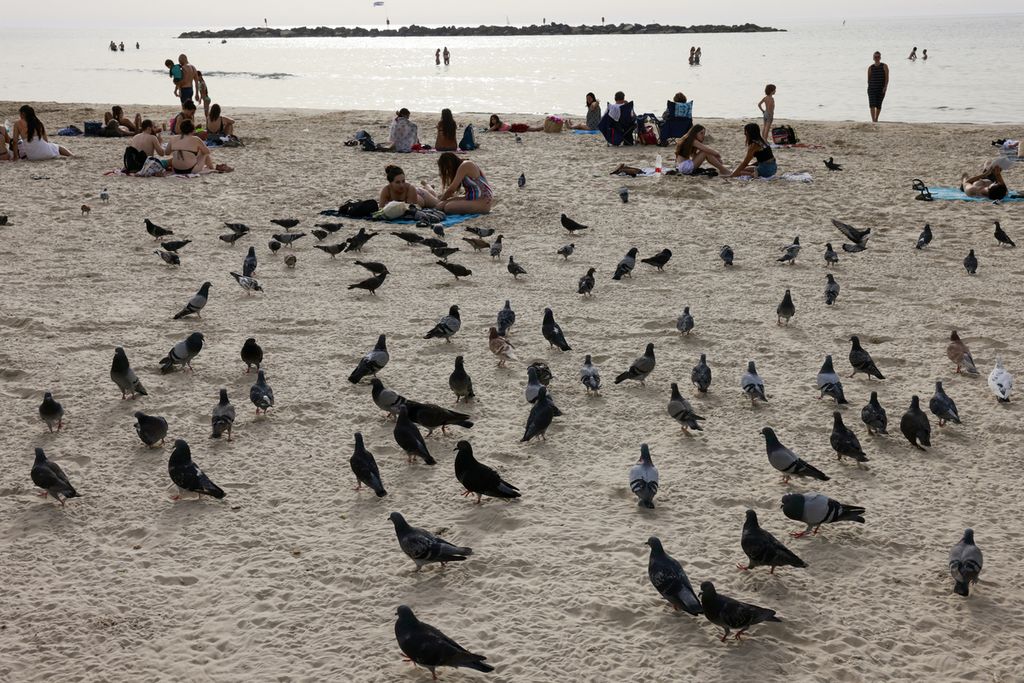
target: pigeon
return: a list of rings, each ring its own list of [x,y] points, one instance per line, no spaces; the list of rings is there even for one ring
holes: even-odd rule
[[[284,245],[293,248],[293,242],[305,236],[305,232],[299,232],[297,233],[276,233],[272,235],[273,239]]]
[[[403,552],[416,563],[417,573],[425,565],[433,563],[440,563],[443,567],[447,562],[464,561],[473,553],[472,548],[456,546],[441,538],[423,529],[410,526],[401,514],[397,512],[391,512],[389,518],[394,525],[399,544]]]
[[[176,367],[192,370],[191,361],[201,352],[204,342],[203,332],[193,332],[184,340],[176,344],[160,362],[161,374],[167,374],[174,371]]]
[[[362,357],[347,380],[353,384],[358,384],[362,379],[368,375],[372,375],[376,378],[376,374],[386,366],[390,358],[386,343],[386,335],[380,334],[374,347]]]
[[[648,444],[644,443],[641,447],[641,455],[639,461],[630,469],[629,478],[629,486],[638,499],[638,506],[650,509],[655,509],[653,500],[658,491],[659,479],[658,471],[652,461]]]
[[[748,558],[748,565],[737,564],[738,568],[745,571],[761,566],[769,566],[772,575],[776,567],[785,566],[791,566],[797,568],[804,568],[808,567],[807,563],[786,547],[773,535],[760,527],[755,510],[747,509],[741,536],[741,548]]]
[[[554,320],[553,313],[550,308],[545,308],[541,329],[543,337],[549,342],[549,348],[556,347],[563,351],[569,351],[572,347],[568,344],[560,327]]]
[[[254,366],[258,371],[261,367],[264,354],[262,349],[255,339],[250,337],[245,340],[241,349],[240,354],[241,359],[246,365],[246,373],[247,375]]]
[[[763,381],[757,373],[754,361],[749,361],[747,367],[746,371],[741,378],[741,387],[745,395],[752,400],[752,404],[758,400],[763,402],[767,402],[767,398]]]
[[[651,257],[641,259],[642,262],[654,267],[659,271],[663,271],[664,267],[672,257],[672,251],[666,248]]]
[[[81,204],[81,212],[83,216],[86,216],[90,214],[91,210],[91,206],[87,204],[83,204],[82,206]]]
[[[480,238],[474,237],[463,237],[462,240],[467,242],[473,247],[474,251],[479,251],[485,249],[489,249],[490,245],[487,241]]]
[[[477,498],[476,504],[481,504],[482,496],[506,499],[512,499],[521,497],[519,489],[503,480],[497,471],[477,461],[474,456],[472,446],[468,441],[461,440],[457,443],[454,467],[456,477],[466,490],[464,496],[475,494]]]
[[[499,358],[498,367],[505,367],[508,360],[518,360],[514,352],[514,346],[504,336],[500,335],[495,327],[489,327],[489,341],[488,343],[490,351]]]
[[[343,226],[343,224],[339,222],[327,222],[323,223],[317,223],[313,226],[324,230],[331,234],[338,232]]]
[[[849,361],[853,369],[853,373],[849,377],[853,377],[859,372],[867,374],[869,378],[874,377],[881,380],[885,379],[875,365],[869,353],[861,347],[860,341],[858,335],[850,336],[851,350],[849,354]]]
[[[539,381],[537,368],[533,366],[527,367],[528,380],[524,392],[525,400],[529,403],[534,403],[537,399],[539,395],[539,391],[544,385]]]
[[[169,252],[176,252],[180,249],[183,248],[192,242],[192,240],[185,239],[187,240],[178,240],[161,242],[160,246],[165,250]]]
[[[194,314],[199,318],[201,318],[200,312],[208,302],[209,290],[212,284],[208,281],[203,283],[198,291],[190,299],[186,304],[183,309],[174,315],[174,319],[180,319],[186,316]]]
[[[397,413],[398,406],[405,404],[405,399],[396,392],[385,387],[381,381],[375,377],[371,382],[371,396],[374,403],[377,407],[389,415]]]
[[[395,612],[398,616],[395,626],[395,634],[400,648],[410,661],[426,668],[431,672],[433,680],[437,680],[436,668],[440,666],[463,667],[486,673],[493,671],[494,667],[485,663],[486,657],[469,651],[436,628],[419,620],[408,606],[400,605]]]
[[[832,355],[826,355],[824,362],[816,377],[816,384],[820,392],[819,400],[827,395],[833,398],[836,404],[847,404],[848,402],[845,398],[842,384],[838,375],[833,368]]]
[[[712,623],[723,629],[723,633],[720,637],[721,642],[725,642],[732,630],[736,630],[735,639],[740,640],[743,633],[747,631],[750,627],[766,621],[781,622],[774,610],[739,601],[727,596],[718,594],[713,583],[705,580],[701,585],[700,599],[704,615]]]
[[[826,276],[827,280],[824,293],[825,303],[830,306],[834,304],[840,293],[840,286],[831,273],[827,273]]]
[[[932,414],[938,418],[940,427],[942,427],[948,422],[961,423],[955,403],[945,392],[941,381],[937,381],[935,385],[935,392],[929,403],[929,408]]]
[[[645,385],[645,381],[647,377],[655,368],[656,362],[653,343],[648,343],[643,355],[635,359],[629,368],[625,371],[621,373],[615,378],[614,383],[619,384],[628,379],[639,381],[641,385]]]
[[[278,250],[282,248],[282,243],[275,239],[271,239],[268,243],[268,247],[272,253],[272,254],[276,254]]]
[[[519,264],[515,262],[513,256],[510,255],[508,260],[507,269],[509,273],[513,275],[514,279],[517,279],[519,275],[527,274],[527,271]]]
[[[225,222],[224,225],[234,234],[239,235],[243,235],[250,232],[250,228],[245,224],[241,223],[237,223]]]
[[[933,238],[932,231],[929,224],[925,224],[924,228],[920,234],[914,248],[921,250],[929,244],[930,244]]]
[[[691,370],[691,382],[696,386],[699,393],[707,393],[712,381],[712,377],[711,370],[706,361],[706,354],[701,353],[698,364]]]
[[[1001,227],[999,221],[994,221],[995,228],[994,231],[994,235],[1000,246],[1016,247],[1015,243]]]
[[[846,427],[839,411],[833,411],[833,427],[830,436],[830,444],[837,455],[837,459],[841,460],[843,456],[850,457],[858,463],[868,462],[868,458],[862,449],[859,440],[853,431]]]
[[[290,219],[271,219],[270,222],[283,228],[289,231],[300,223],[300,220],[296,219],[288,218]]]
[[[397,418],[393,431],[394,439],[401,450],[406,453],[408,462],[412,464],[414,456],[419,456],[428,465],[435,465],[436,461],[430,454],[426,444],[416,425],[410,420],[407,407],[404,403],[397,406],[396,411]]]
[[[570,243],[564,245],[557,250],[557,255],[562,256],[564,260],[567,260],[569,256],[573,254],[575,247],[575,243]]]
[[[407,415],[412,422],[428,429],[427,437],[432,434],[434,430],[440,427],[444,434],[448,425],[455,425],[467,428],[472,428],[474,423],[470,419],[468,414],[453,411],[431,403],[422,403],[411,400],[406,400]]]
[[[353,263],[373,273],[378,275],[388,271],[387,267],[383,263],[377,262],[367,262],[356,260]]]
[[[159,250],[154,250],[153,253],[158,255],[167,264],[173,266],[180,266],[180,258],[177,254],[170,252]]]
[[[655,536],[651,536],[645,543],[651,548],[648,567],[648,576],[652,584],[662,597],[666,599],[675,611],[683,611],[695,616],[699,615],[703,612],[700,601],[697,597],[681,564],[664,550],[661,540]]]
[[[541,361],[534,361],[527,367],[533,367],[536,371],[538,380],[543,386],[548,386],[553,378],[553,375],[548,365]],[[556,411],[556,417],[559,415]]]
[[[916,448],[922,450],[931,446],[930,439],[930,423],[926,414],[921,410],[918,396],[914,395],[909,408],[902,417],[900,423],[900,430],[908,441]]]
[[[861,230],[832,218],[831,222],[840,232],[855,244],[850,246],[862,247],[859,249],[855,249],[852,251],[860,251],[866,248],[866,242],[869,237],[871,232],[871,228]],[[850,252],[852,250],[847,249],[845,244],[843,248]]]
[[[148,393],[130,365],[123,347],[116,347],[110,371],[110,378],[122,392],[122,400],[126,399],[128,393],[131,393],[132,400],[138,395],[146,396]]]
[[[8,225],[8,216],[6,215],[0,215],[0,226],[3,226]]]
[[[546,441],[546,431],[549,427],[555,415],[555,406],[548,396],[546,387],[541,387],[538,392],[538,396],[530,412],[521,442],[527,442],[537,436]]]
[[[369,291],[371,295],[375,295],[376,290],[383,285],[389,272],[385,267],[385,270],[381,273],[353,284],[348,285],[347,289],[363,289]]]
[[[847,505],[834,500],[822,494],[813,492],[809,493],[792,493],[782,496],[781,507],[785,516],[791,520],[803,522],[807,527],[801,532],[791,532],[791,536],[799,538],[810,532],[817,534],[819,526],[823,524],[844,521],[850,521],[864,523],[865,508],[857,506]]]
[[[274,407],[275,403],[272,387],[266,382],[265,371],[260,369],[257,374],[257,379],[250,389],[250,400],[256,408],[256,414],[259,415],[261,411],[266,414],[270,408]]]
[[[785,323],[787,326],[789,321],[795,314],[795,305],[792,299],[791,293],[789,289],[786,289],[782,300],[777,307],[777,324],[782,325],[783,324],[782,320],[785,319]]]
[[[852,253],[858,253],[866,250],[866,243],[859,244],[855,244],[843,243],[842,247],[845,252]]]
[[[356,432],[354,436],[355,442],[354,451],[349,461],[350,466],[357,480],[357,486],[354,490],[360,490],[364,484],[372,490],[378,498],[386,496],[386,491],[383,485],[377,464],[372,454],[364,446],[363,437],[360,432]]]
[[[165,418],[152,415],[148,415],[141,411],[137,411],[133,414],[136,419],[136,423],[134,427],[140,439],[147,447],[162,446],[166,437],[168,430],[168,424]]]
[[[517,184],[518,182],[518,187],[521,189],[526,186],[526,178],[524,173],[521,173],[518,179]]]
[[[590,354],[587,354],[581,367],[580,372],[580,379],[585,388],[586,393],[591,393],[598,394],[600,389],[601,381],[599,368],[593,364]]]
[[[783,445],[778,439],[773,429],[766,427],[760,430],[765,439],[767,455],[770,464],[783,474],[782,483],[788,483],[793,476],[813,478],[822,481],[829,481],[829,477],[816,468],[801,459],[791,450]]]
[[[328,237],[330,233],[324,230],[320,229],[312,229],[310,232],[316,239],[318,242],[322,241]]]
[[[613,280],[621,280],[623,276],[627,276],[632,277],[631,273],[635,267],[636,257],[638,253],[638,249],[633,246],[619,262],[612,277]]]
[[[168,470],[171,480],[179,488],[179,495],[175,496],[175,500],[180,499],[180,491],[189,491],[200,495],[208,495],[220,500],[225,497],[225,492],[211,481],[193,461],[188,443],[182,439],[176,439],[168,464]]]
[[[218,403],[214,406],[211,417],[211,434],[210,438],[218,439],[226,432],[228,441],[232,441],[232,429],[236,414],[234,406],[230,403],[226,388],[220,388]]]
[[[435,262],[444,268],[454,276],[457,281],[462,277],[467,277],[472,275],[472,270],[461,265],[453,263],[449,263],[443,260],[439,260]]]
[[[869,434],[887,434],[887,417],[886,412],[880,404],[878,400],[877,392],[871,392],[869,402],[862,408],[861,415],[861,419],[867,427]]]
[[[963,261],[964,268],[969,275],[974,275],[977,273],[978,265],[978,260],[973,249],[971,249]]]
[[[435,249],[444,248],[448,246],[444,240],[433,238],[424,238],[418,243],[432,250]]]
[[[456,403],[462,400],[467,402],[475,397],[472,384],[472,380],[470,376],[466,371],[464,365],[464,357],[460,355],[455,358],[454,369],[449,378],[449,386],[456,397]]]
[[[956,373],[964,372],[973,375],[979,374],[969,349],[959,336],[956,330],[952,330],[950,337],[950,342],[946,348],[947,357],[957,365]]]
[[[502,255],[502,248],[505,244],[501,241],[506,237],[501,234],[490,244],[488,251],[490,255],[490,258],[497,258]]]
[[[363,246],[371,239],[379,234],[378,232],[369,232],[361,227],[356,234],[347,239],[347,245],[345,249],[346,252],[357,251],[362,251]]]
[[[682,430],[686,431],[692,429],[699,431],[704,431],[697,421],[703,421],[705,418],[696,414],[692,407],[686,399],[682,397],[679,391],[677,383],[671,383],[671,395],[667,407],[667,411],[670,417],[680,423]]]
[[[35,458],[30,474],[32,481],[38,488],[43,489],[42,495],[51,495],[64,507],[66,500],[80,495],[71,484],[68,478],[58,464],[48,459],[45,454],[43,449],[36,447],[35,452]]]
[[[785,253],[779,258],[775,260],[778,262],[793,264],[801,249],[801,247],[798,234],[791,244],[782,247],[781,250]]]
[[[447,262],[448,257],[460,251],[459,247],[452,247],[445,246],[441,247],[431,247],[432,254],[437,257],[443,262]]]
[[[694,320],[687,305],[683,310],[683,311],[677,319],[676,328],[682,335],[688,336],[694,327]]]
[[[569,218],[566,214],[562,213],[560,219],[561,224],[565,229],[571,233],[587,229],[590,226],[583,225]]]
[[[1013,376],[1004,368],[1000,357],[996,356],[995,366],[989,375],[988,382],[990,388],[997,398],[998,402],[1002,403],[1006,403],[1010,402],[1010,396],[1013,386]]]
[[[468,227],[467,231],[472,233],[482,238],[490,237],[496,231],[492,228]]]
[[[505,300],[504,307],[497,313],[497,327],[506,332],[515,324],[516,319],[516,315],[510,304],[510,300]]]
[[[594,275],[596,269],[592,267],[588,269],[586,274],[579,279],[578,284],[577,293],[586,296],[592,296],[592,292],[596,282]]]
[[[100,192],[99,197],[103,203],[107,203],[109,199],[109,194],[106,188],[105,188]]]
[[[146,218],[144,222],[147,233],[158,240],[169,235],[174,234],[173,230],[166,229],[152,222],[150,219]]]
[[[262,286],[256,278],[245,276],[233,271],[229,273],[236,281],[241,288],[249,295],[256,291],[260,292],[264,291]]]
[[[824,254],[824,258],[827,267],[831,267],[839,262],[839,258],[837,253],[834,250],[831,243],[827,243],[826,248]]]
[[[394,231],[390,233],[411,245],[420,243],[424,240],[421,234],[405,231]]]
[[[969,585],[977,583],[983,564],[983,556],[982,552],[975,543],[973,529],[967,528],[959,542],[952,547],[949,556],[949,568],[950,574],[954,581],[954,593],[965,597],[969,596]],[[37,448],[37,458],[41,450]]]
[[[450,343],[450,339],[460,330],[461,322],[458,305],[452,305],[449,310],[449,313],[441,318],[433,328],[424,335],[424,339],[443,338],[448,343]]]
[[[834,161],[833,157],[830,156],[829,159],[824,161],[825,167],[830,171],[843,171],[842,166]]]
[[[734,250],[728,245],[723,245],[720,250],[719,255],[725,266],[730,267],[733,265],[734,257]]]

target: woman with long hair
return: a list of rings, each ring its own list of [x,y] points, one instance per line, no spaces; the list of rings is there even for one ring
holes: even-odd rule
[[[209,135],[231,136],[234,135],[234,119],[222,115],[220,104],[214,103],[209,109],[206,119],[206,130]]]
[[[720,153],[714,149],[704,144],[706,130],[703,125],[695,124],[690,129],[678,142],[675,149],[675,157],[678,172],[683,175],[692,175],[705,161],[716,168],[723,175],[729,172],[722,160]]]
[[[194,134],[195,128],[194,123],[187,119],[181,122],[178,136],[170,140],[167,144],[165,153],[171,155],[170,166],[172,171],[176,174],[183,175],[196,174],[213,171],[224,173],[234,170],[225,164],[214,165],[211,153],[204,142]]]
[[[428,186],[424,186],[421,198],[425,208],[436,208],[450,214],[468,214],[489,213],[493,199],[493,191],[481,169],[475,162],[464,160],[450,152],[444,152],[438,159],[438,165],[441,182],[445,189],[439,196]],[[460,188],[465,191],[463,196],[456,198],[455,194]]]
[[[37,116],[33,107],[24,104],[19,110],[19,119],[14,126],[12,146],[14,159],[23,158],[31,161],[55,159],[61,156],[72,157],[70,151],[59,145],[49,142],[44,125]]]
[[[581,123],[573,124],[569,122],[569,128],[575,130],[597,130],[599,124],[601,119],[601,109],[600,104],[593,92],[588,92],[585,97],[586,115],[585,123]]]
[[[456,139],[457,131],[457,126],[450,109],[444,108],[441,113],[441,118],[437,125],[437,134],[434,148],[438,151],[445,151],[454,152],[458,148]]]
[[[755,123],[749,123],[744,126],[744,132],[747,150],[743,160],[731,175],[732,177],[747,176],[763,178],[772,178],[777,172],[777,163],[770,145],[763,139],[759,125]]]
[[[379,194],[378,206],[383,209],[389,202],[396,201],[420,205],[421,201],[418,194],[417,188],[407,181],[403,169],[395,165],[387,165],[385,169],[387,183]]]

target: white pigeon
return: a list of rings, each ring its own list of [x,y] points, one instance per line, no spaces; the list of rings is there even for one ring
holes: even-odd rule
[[[997,398],[999,402],[1009,402],[1013,384],[1013,376],[1003,367],[1001,359],[998,355],[996,358],[995,365],[988,378],[988,383],[990,388]]]

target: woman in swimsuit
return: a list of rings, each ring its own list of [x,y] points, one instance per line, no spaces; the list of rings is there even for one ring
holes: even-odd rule
[[[530,132],[537,132],[545,130],[543,125],[533,126],[523,123],[517,123],[509,124],[502,121],[497,114],[492,114],[489,119],[489,123],[488,132],[511,132],[515,133]]]
[[[181,122],[179,135],[168,142],[165,150],[166,154],[171,155],[171,169],[174,173],[182,175],[195,174],[213,171],[222,172],[229,172],[233,169],[224,164],[214,166],[211,153],[201,139],[194,135],[194,124],[189,119]]]
[[[112,130],[117,130],[117,134],[124,136],[133,135],[141,131],[142,116],[138,112],[135,116],[134,121],[127,118],[124,113],[122,107],[115,105],[110,112],[104,113],[104,126]],[[111,121],[117,122],[111,125]]]
[[[690,175],[706,161],[717,169],[719,173],[724,175],[729,173],[723,162],[719,152],[704,144],[706,130],[703,125],[696,124],[680,139],[676,146],[675,155],[678,172],[683,175]]]
[[[988,198],[994,200],[1001,200],[1008,194],[1007,186],[1001,171],[1012,163],[1009,159],[1001,158],[986,163],[980,174],[969,177],[966,173],[962,175],[961,184],[961,189],[967,196]]]
[[[599,124],[602,117],[600,104],[593,92],[586,93],[586,122],[574,124],[570,121],[568,127],[573,130],[597,130]]]
[[[387,184],[380,192],[378,204],[380,208],[385,207],[389,202],[396,201],[419,205],[422,203],[416,187],[406,181],[405,173],[400,167],[393,165],[387,165],[385,169]]]
[[[456,123],[453,117],[451,110],[446,108],[441,111],[441,118],[437,125],[437,134],[434,148],[438,151],[448,151],[453,152],[458,148],[456,139],[457,129]]]
[[[445,152],[438,158],[438,166],[442,183],[446,188],[439,196],[428,186],[424,186],[422,197],[424,208],[436,208],[450,214],[464,214],[489,213],[493,199],[493,191],[476,162],[460,159],[455,153]],[[464,197],[454,198],[455,193],[461,188],[466,192]]]
[[[55,159],[61,156],[72,157],[70,151],[62,146],[49,142],[43,123],[39,120],[33,108],[29,105],[23,105],[19,110],[20,118],[14,125],[12,147],[14,160],[22,157],[30,161]]]
[[[214,104],[210,107],[206,122],[206,129],[208,134],[213,135],[231,136],[234,135],[233,128],[235,121],[232,119],[221,114],[221,109],[219,104]]]
[[[883,100],[886,94],[889,80],[889,67],[881,61],[881,54],[877,50],[873,55],[873,63],[868,68],[868,94],[870,111],[872,122],[878,122]]]
[[[747,147],[747,151],[743,160],[731,175],[731,177],[747,176],[763,178],[769,178],[777,174],[777,164],[771,148],[764,140],[761,135],[760,128],[757,123],[749,123],[744,126],[744,131]]]

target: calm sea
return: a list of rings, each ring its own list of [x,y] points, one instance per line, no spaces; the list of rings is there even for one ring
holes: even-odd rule
[[[639,112],[662,112],[665,100],[679,90],[695,101],[695,115],[713,117],[754,117],[766,82],[778,85],[776,118],[839,120],[867,118],[866,72],[873,50],[880,50],[892,73],[883,116],[889,120],[1004,123],[1024,121],[1024,15],[1011,16],[839,22],[828,25],[784,26],[786,33],[633,36],[319,39],[178,40],[177,31],[144,29],[23,29],[8,33],[0,43],[2,100],[164,104],[173,109],[172,85],[161,63],[183,51],[206,74],[212,97],[229,111],[234,106],[393,110],[403,105],[415,111],[544,112],[582,113],[585,92],[594,91],[603,103],[619,88],[635,101]],[[434,66],[434,50],[447,45],[452,54],[451,66]],[[689,67],[687,60],[690,45],[702,46],[702,66]],[[913,46],[928,50],[929,60],[912,63],[905,58]],[[108,51],[109,40],[126,42],[125,53]]]

